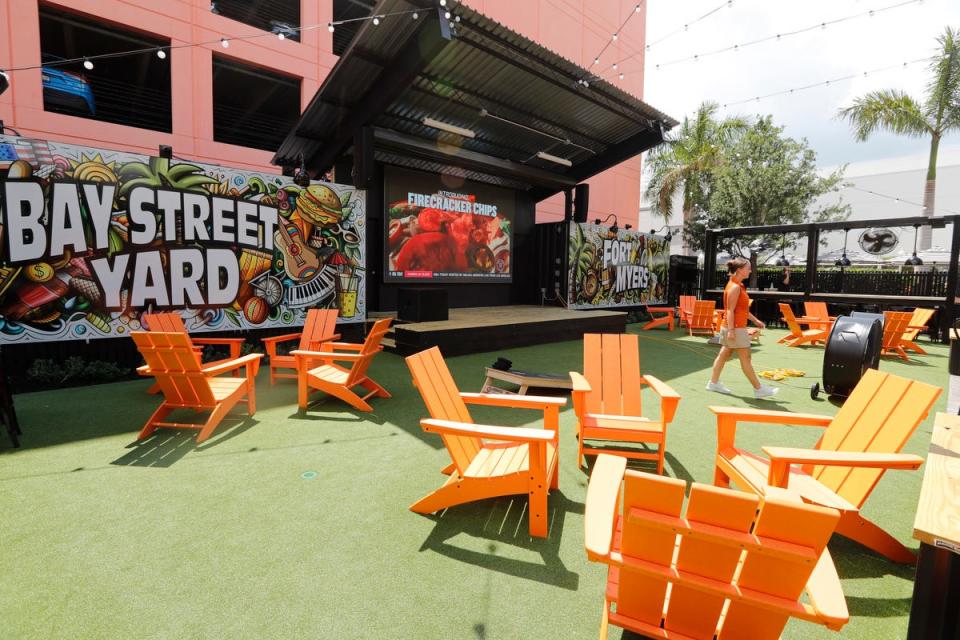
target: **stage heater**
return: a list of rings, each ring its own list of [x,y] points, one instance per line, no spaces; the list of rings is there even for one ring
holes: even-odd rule
[[[822,382],[824,391],[830,395],[848,396],[860,380],[868,368],[878,369],[882,347],[883,327],[882,316],[878,317],[874,314],[863,314],[858,316],[846,316],[837,318],[828,337],[824,353]],[[811,387],[811,398],[816,399],[821,389],[819,381]]]

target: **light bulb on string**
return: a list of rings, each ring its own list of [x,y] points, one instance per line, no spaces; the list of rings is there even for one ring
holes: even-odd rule
[[[619,79],[622,80],[624,79],[624,74],[622,73],[619,74]]]
[[[331,34],[332,33],[335,31],[335,26],[332,24],[334,23],[329,23],[328,26],[328,30]]]
[[[277,34],[278,39],[282,41],[285,40],[285,36],[282,32]]]
[[[158,49],[156,54],[159,59],[165,59],[167,56],[166,52],[162,49]]]
[[[612,35],[612,40],[616,41],[618,39],[618,35],[619,34],[615,33],[613,34]]]
[[[86,58],[85,58],[83,62],[84,69],[91,70],[95,67],[94,66],[93,62]]]
[[[450,11],[446,11],[444,15],[447,20],[448,18],[448,21],[451,17],[451,15]]]
[[[640,11],[641,5],[639,4],[638,3],[635,7],[635,13],[639,13]]]
[[[224,38],[221,38],[220,42],[222,47],[225,48],[229,48],[230,44],[228,39]]]
[[[417,20],[419,16],[420,15],[416,12],[415,11],[412,15],[412,19],[415,20]]]
[[[377,16],[375,16],[372,21],[375,26],[379,25],[380,23],[380,18]]]

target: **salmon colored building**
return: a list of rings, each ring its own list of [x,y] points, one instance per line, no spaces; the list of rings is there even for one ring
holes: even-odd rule
[[[234,123],[258,124],[259,129],[283,138],[283,120],[268,116],[253,121],[246,111],[282,94],[298,114],[309,102],[336,61],[335,39],[345,35],[331,33],[326,26],[337,18],[349,17],[338,0],[219,1],[199,0],[0,0],[0,69],[9,70],[10,88],[0,96],[0,121],[22,135],[89,146],[155,155],[159,145],[170,145],[178,157],[232,167],[278,173],[280,168],[269,164],[273,153],[269,136],[256,147],[243,141],[243,125],[233,132],[219,133]],[[471,0],[469,6],[585,68],[605,69],[604,78],[642,99],[645,21],[645,6],[630,0]],[[63,58],[84,55],[76,41],[78,29],[85,33],[122,33],[131,38],[128,45],[116,45],[121,50],[138,49],[136,37],[142,37],[168,53],[162,60],[130,59],[130,63],[148,69],[140,78],[155,79],[158,63],[169,66],[169,89],[160,86],[170,113],[161,113],[162,125],[109,121],[52,107],[44,89],[51,80],[40,67],[51,57],[46,51],[63,47]],[[621,223],[637,224],[640,195],[640,160],[638,156],[590,179],[589,219],[616,213]],[[238,90],[216,102],[215,71],[222,66],[231,74],[262,74],[281,79],[284,90],[267,99],[261,92]],[[538,223],[563,219],[563,194],[540,203],[537,212]],[[100,92],[120,103],[135,92],[136,81],[112,85],[103,77],[109,88]],[[269,12],[281,8],[298,17],[299,24],[291,25],[292,20],[270,20]],[[299,28],[299,41],[279,34],[291,26]],[[621,67],[623,79],[609,69],[612,62],[629,58]],[[592,61],[606,47],[599,66]],[[611,37],[626,22],[615,41]],[[72,98],[61,92],[54,99]],[[98,60],[98,73],[105,74]]]

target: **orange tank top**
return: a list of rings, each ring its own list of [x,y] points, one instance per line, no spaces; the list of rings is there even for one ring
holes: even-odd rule
[[[747,325],[750,301],[746,291],[746,286],[741,282],[739,297],[733,310],[734,316],[734,328],[745,328]],[[724,301],[725,309],[729,314],[730,310],[726,308],[728,298],[728,294],[731,287],[737,284],[731,278],[726,285],[724,289],[723,299]]]

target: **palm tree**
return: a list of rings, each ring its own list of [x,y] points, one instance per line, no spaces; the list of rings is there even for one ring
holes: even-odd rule
[[[936,171],[938,149],[942,137],[951,131],[960,130],[960,31],[947,27],[943,35],[938,37],[939,53],[931,60],[930,69],[933,76],[928,86],[926,98],[921,102],[901,91],[890,89],[871,92],[854,100],[853,105],[840,110],[839,116],[849,121],[854,129],[857,141],[866,141],[875,130],[885,129],[898,134],[914,137],[930,136],[931,140],[929,159],[923,198],[923,215],[933,217],[935,206]],[[921,249],[930,249],[932,235],[932,228],[926,225],[921,231],[919,244]]]
[[[685,231],[696,208],[705,208],[709,197],[710,173],[723,162],[723,151],[735,135],[747,129],[750,124],[742,117],[730,117],[718,122],[715,117],[720,105],[710,102],[703,102],[692,118],[686,117],[676,135],[670,137],[648,154],[649,169],[651,177],[646,192],[653,214],[661,216],[665,222],[669,222],[676,193],[682,189],[683,226]],[[688,244],[684,233],[684,253],[688,248]]]

